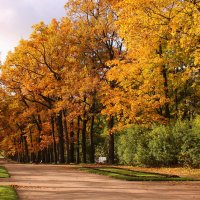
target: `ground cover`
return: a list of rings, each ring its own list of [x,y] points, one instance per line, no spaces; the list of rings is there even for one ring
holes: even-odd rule
[[[130,169],[125,168],[111,167],[106,167],[104,166],[98,167],[93,166],[95,167],[88,166],[88,167],[85,166],[80,168],[81,170],[86,171],[92,173],[103,175],[119,179],[130,181],[193,181],[198,179],[187,177],[183,177],[176,175],[170,174],[166,174],[154,172],[150,172],[138,171]]]
[[[8,186],[0,186],[0,199],[3,200],[18,200],[18,197],[16,192],[12,187]]]
[[[17,194],[15,190],[12,187],[8,186],[0,186],[0,200],[18,200]],[[10,176],[6,169],[2,166],[0,166],[0,178],[9,178]]]
[[[130,170],[146,172],[155,173],[165,174],[181,176],[182,177],[191,177],[200,180],[200,169],[196,168],[182,167],[162,167],[158,168],[154,167],[142,167],[126,166],[118,166],[121,168],[130,169]]]
[[[4,167],[0,166],[0,178],[8,178],[9,176],[8,172],[7,171]]]

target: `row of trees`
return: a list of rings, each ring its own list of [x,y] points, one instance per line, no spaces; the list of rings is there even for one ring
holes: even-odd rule
[[[6,61],[1,68],[1,100],[0,107],[1,147],[14,159],[25,162],[61,162],[95,162],[95,146],[99,136],[96,132],[108,132],[108,153],[109,163],[114,163],[114,133],[119,130],[131,124],[143,124],[150,126],[153,122],[165,124],[181,119],[194,118],[199,111],[199,80],[200,46],[200,1],[194,1],[166,0],[168,1],[154,0],[150,1],[144,0],[137,1],[127,0],[69,0],[65,6],[67,15],[59,21],[53,19],[50,24],[46,25],[42,22],[33,26],[33,32],[27,40],[21,40],[15,51],[8,54]]]

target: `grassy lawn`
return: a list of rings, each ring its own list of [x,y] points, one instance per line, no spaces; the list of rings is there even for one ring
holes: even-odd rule
[[[10,177],[7,171],[4,167],[0,166],[0,178],[6,178]]]
[[[0,200],[18,200],[18,197],[16,192],[12,187],[8,186],[0,186]],[[4,167],[0,166],[0,178],[8,178],[10,177],[7,171]]]
[[[80,169],[88,172],[97,174],[104,175],[115,178],[130,181],[192,181],[197,180],[197,179],[185,177],[181,177],[176,175],[164,174],[163,174],[152,172],[137,171],[129,169],[113,167],[105,167],[101,166],[103,167],[81,167]]]
[[[157,168],[138,167],[130,166],[120,166],[120,168],[131,169],[129,170],[147,172],[153,173],[168,174],[177,175],[181,177],[191,177],[200,180],[200,169],[195,169],[184,167],[177,167],[169,168],[165,167]]]
[[[0,199],[3,200],[18,200],[18,197],[15,191],[12,187],[8,186],[0,186]]]

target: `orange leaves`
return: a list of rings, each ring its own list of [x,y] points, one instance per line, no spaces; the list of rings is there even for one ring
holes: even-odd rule
[[[130,109],[129,116],[130,119],[138,118],[138,113],[145,122],[145,118],[149,121],[147,115],[153,121],[161,120],[169,112],[169,106],[173,114],[174,105],[177,108],[183,109],[181,104],[184,97],[180,95],[186,89],[196,91],[196,84],[188,85],[189,82],[193,82],[194,78],[195,70],[192,66],[197,66],[198,60],[198,52],[197,47],[198,43],[196,40],[199,36],[196,20],[199,19],[200,13],[197,9],[198,5],[187,1],[153,1],[145,1],[147,0],[137,1],[123,0],[114,6],[119,16],[117,23],[120,35],[124,38],[127,50],[124,61],[113,61],[108,64],[114,66],[107,74],[109,81],[116,81],[117,85],[124,94],[128,94],[130,103],[134,109]],[[116,97],[112,104],[120,102]],[[179,103],[176,99],[181,99]],[[189,17],[186,13],[190,13]],[[138,108],[139,112],[135,110]]]
[[[76,118],[80,116],[85,119],[90,119],[95,115],[103,115],[109,118],[114,116],[116,127],[137,123],[148,124],[155,122],[165,123],[167,119],[175,117],[175,113],[194,113],[191,106],[198,105],[199,91],[199,73],[200,55],[199,46],[200,28],[199,24],[200,14],[198,7],[199,3],[195,4],[191,1],[169,0],[121,0],[117,1],[107,0],[69,0],[65,7],[67,15],[60,21],[53,19],[48,26],[42,22],[33,26],[33,32],[28,40],[21,40],[14,52],[8,54],[7,60],[2,67],[1,79],[4,85],[2,96],[1,117],[4,123],[0,122],[5,131],[5,135],[15,132],[18,137],[21,133],[19,127],[27,134],[32,132],[33,138],[32,144],[36,144],[39,136],[42,147],[46,146],[51,142],[50,129],[48,125],[50,117],[63,110],[67,111],[66,120],[70,123]],[[6,112],[6,105],[9,111],[3,116],[2,112]]]

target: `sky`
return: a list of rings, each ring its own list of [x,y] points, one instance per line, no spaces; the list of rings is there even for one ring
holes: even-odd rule
[[[52,18],[61,19],[61,17],[65,16],[65,11],[64,6],[67,0],[0,0],[0,59],[2,62],[5,61],[6,55],[8,51],[13,50],[15,46],[17,46],[20,39],[27,39],[30,34],[31,34],[32,30],[32,25],[43,21],[48,24]]]

